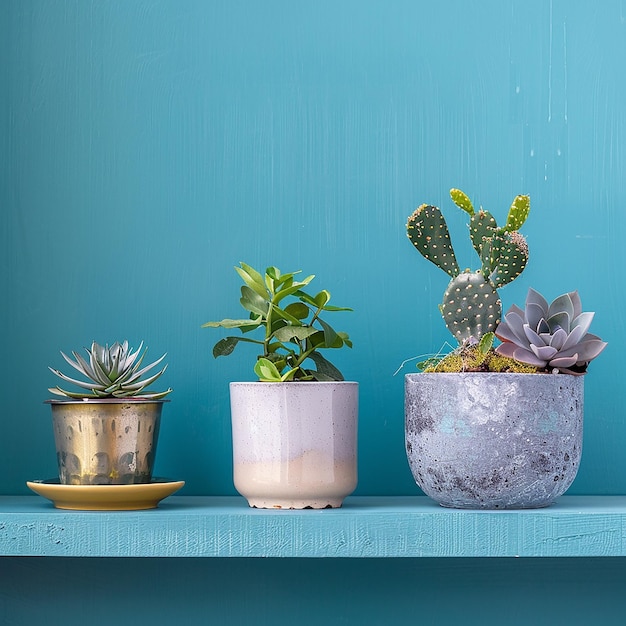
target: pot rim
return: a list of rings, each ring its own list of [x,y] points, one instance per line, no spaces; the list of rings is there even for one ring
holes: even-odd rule
[[[87,404],[127,404],[131,403],[136,404],[158,404],[170,402],[170,399],[151,399],[143,397],[130,397],[128,398],[98,398],[68,399],[64,400],[50,399],[44,401],[45,404],[57,405],[76,404],[82,405]]]
[[[231,381],[228,385],[260,385],[269,386],[267,385],[276,386],[316,386],[339,385],[358,385],[358,381],[281,381],[260,381]]]
[[[405,374],[405,378],[421,376],[448,376],[452,375],[469,377],[470,376],[476,376],[481,377],[486,376],[501,377],[526,377],[551,376],[558,379],[560,377],[577,378],[581,378],[585,376],[587,372],[579,374],[544,372],[480,372],[469,371],[465,372],[414,372]]]

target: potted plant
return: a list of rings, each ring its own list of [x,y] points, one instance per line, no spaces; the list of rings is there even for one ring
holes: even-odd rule
[[[320,351],[352,346],[347,333],[335,331],[326,320],[326,313],[351,310],[330,305],[330,293],[324,289],[312,296],[304,290],[315,276],[296,281],[297,272],[283,273],[275,267],[268,267],[263,275],[247,264],[241,263],[236,269],[243,282],[240,303],[249,315],[244,319],[224,319],[218,322],[207,322],[204,326],[240,330],[241,334],[220,339],[213,348],[214,357],[229,355],[239,343],[253,344],[257,349],[254,367],[258,382],[230,382],[230,396],[232,424],[234,485],[252,507],[284,509],[321,508],[338,507],[355,488],[357,479],[356,451],[358,401],[358,383],[345,381],[341,373]]]
[[[481,262],[478,271],[460,270],[440,208],[423,204],[407,220],[408,237],[421,254],[451,276],[440,309],[444,322],[459,344],[447,356],[437,355],[417,365],[423,372],[405,375],[405,411],[406,451],[414,478],[425,493],[444,506],[462,508],[531,508],[548,506],[572,484],[578,470],[582,448],[583,404],[583,376],[590,361],[599,355],[607,344],[588,332],[594,313],[584,313],[577,291],[565,293],[549,304],[536,290],[529,290],[524,310],[514,305],[503,319],[498,289],[520,276],[528,261],[528,245],[519,231],[530,211],[529,196],[518,195],[511,205],[505,225],[499,228],[492,214],[482,209],[475,211],[469,197],[456,188],[450,191],[453,202],[469,215],[469,236]],[[495,338],[503,342],[494,348]]]
[[[165,355],[147,366],[142,366],[147,349],[142,352],[143,341],[135,351],[125,342],[102,346],[95,342],[87,350],[88,359],[73,351],[74,360],[61,352],[65,361],[88,380],[74,379],[53,368],[48,368],[63,380],[79,387],[80,391],[67,391],[59,387],[49,388],[50,392],[65,399],[47,401],[51,406],[60,483],[64,485],[110,485],[143,484],[151,482],[156,451],[164,397],[172,391],[147,392],[146,388],[162,375],[167,366],[146,378],[146,374],[164,360]]]

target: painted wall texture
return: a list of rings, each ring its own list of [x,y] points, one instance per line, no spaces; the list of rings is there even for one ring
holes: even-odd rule
[[[597,311],[593,329],[611,344],[586,377],[586,449],[572,493],[626,493],[626,422],[619,394],[625,327],[621,268],[626,267],[625,168],[626,122],[626,3],[616,0],[594,3],[559,0],[418,2],[414,1],[175,1],[7,0],[0,5],[1,141],[0,322],[4,337],[0,373],[5,399],[0,426],[0,492],[27,493],[24,480],[54,476],[56,468],[46,388],[57,383],[47,366],[62,367],[60,352],[127,338],[136,346],[144,339],[154,359],[167,351],[169,366],[164,382],[175,389],[165,410],[156,473],[187,481],[186,494],[232,494],[228,381],[252,379],[253,350],[242,345],[229,359],[214,360],[210,351],[220,331],[199,328],[206,320],[240,316],[238,262],[317,274],[314,285],[332,291],[334,304],[351,306],[355,312],[337,314],[335,324],[351,334],[355,348],[336,357],[346,376],[361,383],[360,494],[418,494],[405,459],[403,436],[403,372],[414,371],[414,360],[393,376],[403,360],[437,351],[450,339],[437,311],[447,277],[416,254],[405,235],[406,216],[421,202],[440,204],[447,213],[463,266],[474,264],[473,251],[464,247],[465,219],[448,198],[448,189],[458,187],[502,219],[516,193],[530,193],[532,208],[526,227],[532,260],[522,278],[502,291],[504,306],[523,301],[529,285],[551,297],[578,288],[586,309]]]
[[[49,623],[82,624],[133,626],[144,623],[160,625],[242,626],[290,623],[306,626],[345,624],[360,626],[394,626],[412,622],[425,626],[503,624],[512,626],[570,624],[577,626],[623,624],[625,572],[622,559],[568,559],[565,568],[561,559],[258,559],[90,559],[58,558],[47,559],[7,558],[13,575],[5,577],[0,569],[0,616],[6,624],[24,626]],[[59,589],[50,581],[64,581],[71,599],[67,606],[59,605]],[[5,602],[11,608],[2,613],[2,601],[14,595],[22,598],[21,604]],[[119,589],[102,600],[112,581],[118,581]],[[509,590],[512,583],[519,591],[519,599],[513,602]],[[154,594],[155,584],[161,585],[164,592]]]

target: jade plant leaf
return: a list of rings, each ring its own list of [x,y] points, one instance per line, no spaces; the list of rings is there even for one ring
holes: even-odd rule
[[[269,307],[269,303],[255,291],[249,287],[244,285],[241,288],[242,297],[240,298],[240,302],[244,309],[261,316],[266,316]]]

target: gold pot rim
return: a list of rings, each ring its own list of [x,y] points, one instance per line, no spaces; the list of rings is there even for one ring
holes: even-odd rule
[[[73,399],[63,399],[65,400],[49,399],[44,401],[45,404],[57,405],[76,404],[127,404],[131,403],[136,404],[160,404],[170,402],[170,399],[153,399],[142,397],[129,397],[125,398],[95,398]]]

